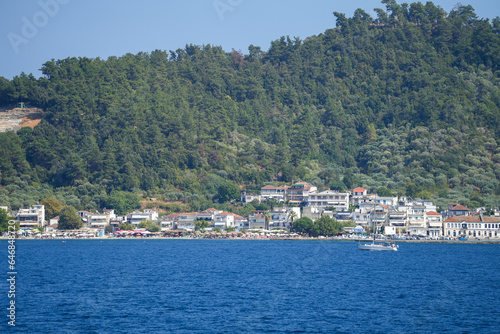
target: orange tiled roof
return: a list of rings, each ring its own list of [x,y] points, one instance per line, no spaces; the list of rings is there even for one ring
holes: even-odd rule
[[[222,216],[225,215],[229,216],[230,215],[234,216],[235,214],[234,213],[222,212],[223,213],[219,213],[218,216]]]
[[[462,205],[459,204],[454,207],[449,210],[467,211],[470,211],[470,209]]]
[[[361,187],[357,187],[359,188],[356,188],[352,191],[355,192],[364,192],[367,190]]]
[[[427,211],[427,215],[441,215],[439,213],[432,211],[428,212]]]

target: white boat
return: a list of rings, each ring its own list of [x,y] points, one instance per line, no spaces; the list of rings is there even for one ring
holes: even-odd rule
[[[358,248],[359,250],[380,251],[398,251],[398,245],[397,245],[393,243],[392,244],[388,243],[377,243],[373,242],[368,244],[363,244],[358,242]]]
[[[398,251],[398,245],[394,244],[395,243],[382,242],[376,243],[376,224],[374,228],[373,239],[371,243],[366,243],[362,244],[358,239],[358,248],[359,250],[380,251]],[[374,203],[374,210],[375,208],[375,201]]]

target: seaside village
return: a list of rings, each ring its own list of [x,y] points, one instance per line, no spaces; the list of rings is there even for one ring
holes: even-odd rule
[[[363,234],[368,234],[374,225],[378,232],[392,238],[444,239],[449,240],[462,238],[483,240],[500,239],[500,212],[496,209],[493,215],[486,216],[481,209],[472,210],[458,203],[450,203],[446,209],[439,213],[432,200],[410,199],[403,197],[382,197],[375,194],[369,194],[366,189],[359,187],[349,192],[340,192],[328,190],[318,192],[317,187],[305,182],[299,182],[289,186],[279,186],[267,185],[261,188],[260,194],[254,195],[242,194],[241,201],[245,202],[274,200],[281,205],[268,212],[256,211],[245,217],[211,208],[201,212],[176,213],[160,216],[158,210],[150,209],[132,212],[124,216],[117,216],[112,209],[106,209],[101,212],[78,211],[78,213],[84,224],[80,230],[58,230],[58,217],[46,221],[44,205],[36,205],[11,213],[20,224],[19,237],[51,238],[68,237],[84,238],[103,237],[192,237],[201,232],[196,231],[197,222],[205,221],[204,235],[235,236],[259,236],[267,238],[278,235],[289,237],[299,237],[291,229],[293,221],[306,216],[314,221],[325,215],[342,222],[353,222],[337,237],[346,238],[356,238]],[[139,227],[139,223],[148,221],[158,225],[158,232],[151,232]],[[122,224],[134,225],[134,230],[123,231],[119,229]]]

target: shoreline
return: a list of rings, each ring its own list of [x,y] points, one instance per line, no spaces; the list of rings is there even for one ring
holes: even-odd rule
[[[278,237],[274,238],[244,238],[238,237],[204,238],[182,237],[146,237],[142,238],[130,237],[131,238],[124,237],[116,238],[104,237],[82,238],[44,238],[25,237],[13,239],[17,241],[28,240],[58,240],[62,241],[73,240],[141,240],[145,241],[148,240],[256,240],[279,241],[327,241],[350,242],[371,242],[371,240],[365,239],[329,238],[313,238],[315,237],[307,238],[302,237],[292,238],[282,238]],[[457,240],[376,240],[376,242],[405,243],[430,243],[437,244],[435,243],[448,244],[500,244],[500,240],[469,240],[465,241]],[[0,236],[0,240],[9,240],[9,238],[5,236]]]

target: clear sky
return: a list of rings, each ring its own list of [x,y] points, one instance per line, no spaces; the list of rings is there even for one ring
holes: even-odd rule
[[[372,8],[386,8],[379,0],[353,0],[349,1],[329,0],[191,0],[0,0],[0,75],[8,79],[23,72],[32,73],[38,78],[41,74],[39,69],[43,63],[51,59],[63,59],[69,57],[99,57],[120,56],[128,53],[149,52],[155,50],[175,50],[191,43],[200,45],[204,44],[219,45],[229,52],[233,48],[247,54],[248,46],[252,44],[267,50],[271,41],[287,35],[304,39],[309,36],[319,34],[336,25],[332,11],[342,12],[351,17],[356,8],[361,8],[375,16]],[[480,18],[493,18],[500,15],[500,0],[461,0],[462,5],[471,4]],[[447,12],[453,9],[459,0],[434,0],[434,4],[440,6]],[[414,1],[401,1],[397,3]]]

